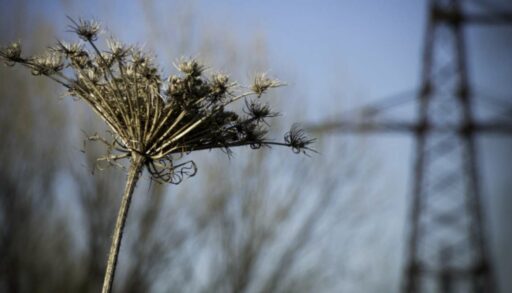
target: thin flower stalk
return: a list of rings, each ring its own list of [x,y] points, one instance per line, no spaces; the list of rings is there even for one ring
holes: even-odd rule
[[[194,151],[220,149],[229,154],[234,147],[247,146],[256,149],[266,146],[282,146],[291,148],[296,154],[314,150],[309,147],[315,140],[307,138],[302,130],[294,125],[281,142],[267,138],[269,119],[277,117],[278,113],[272,111],[268,105],[260,103],[260,98],[270,89],[280,87],[282,83],[263,74],[257,75],[248,91],[241,91],[242,87],[229,79],[228,75],[218,73],[206,77],[205,66],[193,59],[182,59],[175,66],[180,73],[163,77],[151,58],[140,50],[113,40],[107,41],[107,49],[102,51],[96,43],[101,29],[97,22],[71,19],[70,30],[80,38],[81,42],[69,44],[59,41],[44,54],[36,57],[25,57],[22,53],[22,46],[18,41],[0,50],[0,57],[7,66],[21,65],[31,70],[32,74],[45,76],[65,87],[69,95],[85,102],[110,128],[111,140],[96,135],[88,136],[89,140],[103,142],[107,147],[107,153],[97,161],[123,167],[118,161],[129,159],[128,175],[112,238],[102,292],[111,292],[124,228],[133,192],[143,170],[147,170],[154,181],[178,184],[186,177],[194,176],[197,171],[196,163],[182,159]],[[240,114],[230,110],[230,105],[240,100],[245,100],[245,109]]]

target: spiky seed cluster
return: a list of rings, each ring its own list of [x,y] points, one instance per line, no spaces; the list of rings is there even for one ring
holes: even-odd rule
[[[253,92],[258,96],[256,97],[261,97],[269,88],[273,88],[281,86],[281,83],[278,81],[270,78],[264,73],[260,74],[258,74],[254,79],[253,84],[251,88]]]
[[[62,56],[58,54],[52,52],[48,52],[43,55],[33,58],[32,61],[33,65],[32,70],[32,74],[37,75],[52,75],[62,70],[64,66]]]
[[[72,32],[76,33],[79,37],[80,38],[85,41],[96,41],[98,35],[100,31],[100,25],[99,23],[95,21],[91,21],[80,19],[77,21],[73,20],[72,18],[68,17],[68,18],[72,23],[73,24],[69,26],[69,31]]]
[[[245,103],[246,107],[243,111],[258,123],[262,122],[268,125],[266,122],[267,117],[268,118],[272,118],[278,116],[279,114],[275,112],[273,112],[268,104],[263,104],[258,101],[252,100],[250,101],[246,100]]]
[[[295,153],[302,153],[306,154],[305,150],[310,150],[308,146],[313,143],[316,139],[308,138],[306,135],[303,129],[299,128],[295,123],[293,126],[292,124],[291,130],[286,134],[285,135],[284,139],[286,144],[290,146]]]
[[[95,43],[100,28],[97,23],[80,20],[73,22],[72,31],[89,44],[91,51],[86,50],[83,44],[68,44],[61,41],[46,54],[39,57],[21,57],[21,44],[14,43],[0,51],[0,56],[9,66],[18,63],[30,68],[35,75],[44,75],[66,87],[70,95],[83,99],[112,129],[113,141],[108,141],[98,136],[91,136],[90,140],[98,140],[108,145],[109,154],[99,159],[115,164],[117,160],[140,155],[154,179],[172,183],[180,183],[184,175],[194,175],[197,169],[193,161],[175,164],[175,156],[199,150],[219,148],[229,153],[232,147],[248,145],[252,148],[275,145],[287,146],[297,153],[307,151],[313,140],[305,137],[303,131],[294,126],[286,135],[284,143],[267,140],[267,119],[278,116],[268,105],[249,99],[251,95],[260,98],[268,89],[281,86],[280,82],[271,79],[263,74],[256,77],[250,91],[244,92],[224,74],[214,74],[209,77],[205,76],[205,66],[192,59],[183,59],[175,66],[181,73],[163,78],[151,59],[138,49],[128,47],[117,41],[108,41],[108,50],[100,51]],[[227,110],[229,104],[245,98],[246,108],[243,115]]]
[[[22,49],[21,46],[20,42],[13,42],[8,46],[0,51],[0,56],[4,59],[4,63],[9,66],[14,66],[17,62],[22,61],[21,56]]]

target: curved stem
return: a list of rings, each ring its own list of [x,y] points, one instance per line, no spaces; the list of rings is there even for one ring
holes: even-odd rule
[[[112,286],[116,269],[118,256],[119,252],[125,224],[134,189],[139,177],[144,161],[143,157],[132,152],[132,160],[128,175],[124,193],[122,199],[117,217],[108,258],[107,267],[105,274],[102,290],[102,293],[110,293],[112,290]]]

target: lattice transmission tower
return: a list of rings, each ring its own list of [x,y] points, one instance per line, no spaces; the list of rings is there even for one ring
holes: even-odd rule
[[[375,120],[375,114],[387,107],[393,105],[394,101],[385,101],[365,108],[359,120],[348,119],[308,126],[309,130],[324,132],[403,132],[413,134],[416,140],[413,176],[413,186],[405,269],[403,275],[402,291],[409,293],[438,292],[444,293],[495,292],[495,282],[484,231],[475,140],[475,135],[480,132],[499,132],[512,135],[512,122],[502,120],[476,121],[474,110],[474,99],[468,81],[464,34],[464,26],[469,25],[496,24],[512,23],[512,14],[495,11],[486,14],[465,12],[460,0],[430,0],[428,10],[428,21],[425,37],[421,86],[415,99],[418,111],[416,121],[409,122],[398,120]]]

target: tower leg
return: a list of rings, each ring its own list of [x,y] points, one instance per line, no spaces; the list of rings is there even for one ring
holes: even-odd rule
[[[419,109],[420,125],[416,132],[416,157],[411,215],[411,226],[406,266],[402,290],[407,293],[436,292],[450,293],[455,292],[494,292],[488,255],[486,250],[478,182],[477,165],[470,94],[468,85],[461,14],[458,0],[435,0],[430,2],[430,14],[425,43],[423,71],[423,89],[419,96]],[[453,131],[434,132],[431,128],[445,128]]]

